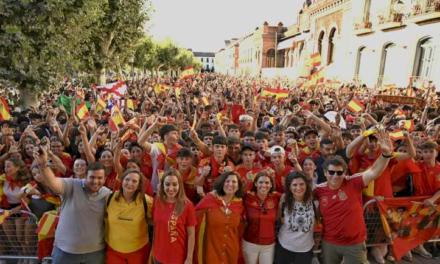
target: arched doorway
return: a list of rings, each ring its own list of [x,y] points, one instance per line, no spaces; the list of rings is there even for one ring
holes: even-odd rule
[[[322,56],[322,44],[324,37],[325,34],[324,31],[321,31],[318,38],[318,51]]]

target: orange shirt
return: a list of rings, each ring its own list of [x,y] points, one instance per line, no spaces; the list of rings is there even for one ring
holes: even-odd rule
[[[196,211],[199,216],[204,214],[204,217],[197,217],[200,219],[205,219],[205,221],[198,221],[198,227],[205,225],[204,233],[202,235],[199,230],[198,234],[203,236],[203,244],[198,253],[198,257],[202,258],[204,263],[216,264],[225,263],[238,263],[240,248],[240,242],[241,238],[240,233],[241,221],[244,208],[243,207],[242,200],[238,198],[234,198],[229,205],[230,214],[226,214],[221,200],[214,193],[209,193],[204,197],[196,207]],[[197,237],[196,240],[200,241]]]

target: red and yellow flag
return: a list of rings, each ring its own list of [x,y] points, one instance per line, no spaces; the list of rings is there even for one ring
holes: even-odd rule
[[[325,79],[323,69],[322,69],[315,72],[308,77],[308,84],[311,85],[315,85],[319,83],[323,83]]]
[[[96,104],[96,111],[99,112],[103,111],[105,108],[106,110],[107,104],[104,100],[99,97],[98,98]]]
[[[0,121],[6,121],[11,119],[10,111],[9,106],[5,98],[1,97],[0,98]]]
[[[309,65],[313,67],[317,67],[321,65],[321,55],[318,51],[317,53],[311,54],[309,61]]]
[[[364,111],[365,107],[361,102],[356,99],[352,99],[347,105],[347,109],[352,112],[356,112],[355,113]]]
[[[133,100],[131,99],[126,99],[127,108],[131,110],[134,110],[135,109]]]
[[[180,76],[181,79],[184,79],[192,77],[194,74],[195,76],[195,72],[193,68],[194,67],[188,67],[184,70],[183,70]]]
[[[162,84],[156,84],[154,87],[154,91],[157,95],[158,94],[165,92],[169,89],[169,86]]]
[[[37,232],[39,239],[50,237],[54,237],[55,233],[55,230],[58,223],[58,218],[59,218],[56,212],[54,211],[51,211],[44,213],[38,224]]]
[[[414,121],[412,120],[405,120],[404,123],[404,129],[410,132],[412,132],[414,129]]]
[[[400,140],[404,138],[404,134],[402,130],[401,132],[400,130],[398,131],[390,132],[389,135],[390,139],[394,141]]]
[[[76,116],[81,120],[88,117],[89,115],[88,109],[85,102],[83,102],[77,106],[76,109]]]
[[[260,95],[262,97],[271,97],[275,96],[277,100],[288,97],[289,91],[284,89],[276,88],[266,88],[264,89],[263,89]]]
[[[3,224],[3,223],[10,214],[10,211],[8,210],[1,210],[0,215],[0,225]]]
[[[113,109],[113,112],[109,120],[109,126],[112,131],[119,131],[119,125],[123,125],[125,122],[124,118],[122,114],[117,106],[116,105]]]

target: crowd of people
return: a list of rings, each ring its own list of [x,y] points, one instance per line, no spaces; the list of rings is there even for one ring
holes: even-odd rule
[[[118,99],[104,96],[99,89],[84,89],[67,81],[57,89],[42,95],[38,105],[26,109],[14,108],[14,102],[9,101],[11,120],[1,122],[0,149],[0,208],[11,215],[0,226],[8,239],[0,242],[0,255],[5,254],[5,245],[16,254],[25,254],[26,233],[35,231],[26,227],[27,219],[19,215],[24,206],[39,218],[46,212],[58,208],[48,197],[62,197],[51,260],[55,264],[78,263],[204,263],[247,263],[251,264],[292,263],[368,263],[366,243],[367,233],[364,221],[363,203],[374,196],[393,197],[425,196],[424,205],[435,206],[440,197],[440,166],[438,162],[439,116],[440,111],[435,88],[415,91],[418,97],[424,99],[424,105],[391,103],[377,97],[378,91],[353,84],[307,86],[298,82],[290,85],[285,96],[262,96],[263,89],[284,85],[257,79],[239,78],[210,73],[197,75],[185,79],[155,78],[127,81],[127,92]],[[393,257],[386,246],[376,246],[370,250],[376,262],[383,263]],[[118,125],[112,118],[118,106],[125,120]],[[412,251],[428,258],[433,255],[421,245]],[[78,114],[78,105],[88,105],[87,115]],[[314,235],[321,232],[322,244],[317,245]],[[403,131],[400,138],[390,137],[390,132]],[[98,107],[98,99],[105,102],[105,107]],[[319,255],[313,254],[317,246],[322,250]],[[360,109],[348,106],[354,101]],[[411,250],[406,257],[412,259]],[[64,98],[71,98],[67,105]]]

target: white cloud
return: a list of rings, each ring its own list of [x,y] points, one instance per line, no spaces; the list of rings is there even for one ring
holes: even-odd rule
[[[271,25],[275,25],[281,21],[286,26],[295,23],[298,11],[301,9],[303,0],[188,0],[152,0],[153,6],[155,10],[150,21],[149,32],[157,39],[171,38],[180,45],[187,48],[191,48],[196,51],[216,51],[224,46],[224,40],[236,37],[241,37],[251,32],[257,27],[261,26],[264,21],[268,21]]]

